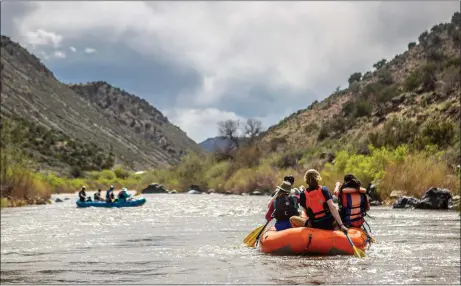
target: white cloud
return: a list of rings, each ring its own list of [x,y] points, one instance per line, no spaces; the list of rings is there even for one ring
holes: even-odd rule
[[[344,2],[209,2],[39,2],[33,10],[17,23],[20,31],[28,31],[37,27],[52,28],[69,37],[82,37],[87,33],[99,31],[106,36],[108,41],[123,41],[132,48],[148,54],[166,56],[184,65],[192,66],[202,75],[203,87],[189,97],[196,106],[210,106],[221,98],[230,87],[247,82],[264,85],[269,88],[283,88],[290,91],[299,92],[310,88],[330,90],[352,72],[351,64],[358,70],[363,69],[384,56],[392,56],[403,49],[410,38],[405,33],[399,33],[404,28],[419,31],[427,27],[410,27],[416,20],[429,26],[440,20],[448,20],[452,13],[458,9],[458,3],[426,2],[422,3]],[[390,45],[382,34],[396,23],[401,25],[390,38],[395,39]],[[412,34],[413,41],[417,34]],[[410,15],[404,11],[412,11]]]
[[[62,36],[56,33],[47,31],[42,29],[37,29],[34,31],[29,31],[25,32],[23,36],[27,44],[33,46],[31,47],[42,46],[49,46],[58,47],[60,44],[63,38]]]
[[[85,53],[89,54],[97,52],[96,51],[96,50],[92,48],[85,48]]]
[[[54,57],[59,58],[66,58],[66,54],[64,52],[60,51],[55,51],[54,53]]]
[[[223,111],[213,108],[209,108],[205,109],[175,109],[162,111],[163,114],[168,117],[171,122],[181,127],[181,129],[187,133],[189,137],[199,143],[208,138],[213,137],[218,135],[218,122],[221,121],[230,119],[237,120],[235,119],[243,120],[243,118],[232,112]]]
[[[46,52],[42,51],[39,53],[42,55],[43,59],[48,60],[49,58],[48,54]]]
[[[76,52],[77,51],[75,47],[72,46],[68,48],[73,52]]]
[[[453,13],[459,10],[459,2],[327,2],[323,1],[303,2],[172,2],[34,2],[35,7],[18,17],[15,22],[17,31],[31,42],[43,42],[43,36],[31,36],[30,31],[53,31],[73,40],[83,41],[89,36],[104,35],[103,41],[127,47],[148,57],[167,59],[182,67],[195,70],[201,76],[201,86],[196,91],[177,94],[177,108],[193,108],[183,115],[178,114],[174,117],[180,127],[185,130],[194,138],[202,138],[216,133],[213,116],[222,116],[217,107],[221,103],[249,97],[254,86],[261,87],[280,96],[270,100],[272,110],[267,109],[264,123],[281,118],[278,110],[289,101],[301,104],[297,110],[305,107],[318,97],[326,97],[353,72],[370,70],[375,62],[384,57],[390,59],[396,54],[404,51],[409,41],[415,41],[421,32],[442,21],[449,21]],[[48,36],[50,42],[59,44],[62,38]],[[229,114],[238,114],[237,105]],[[200,116],[194,113],[203,108]],[[186,120],[187,116],[196,120]]]

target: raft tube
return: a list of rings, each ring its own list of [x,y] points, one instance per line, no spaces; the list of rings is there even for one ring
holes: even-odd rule
[[[146,198],[140,198],[140,199],[123,202],[118,201],[116,202],[109,203],[105,202],[97,202],[93,201],[87,202],[76,201],[77,207],[83,208],[86,207],[103,207],[110,208],[117,207],[115,208],[126,207],[134,207],[141,206],[146,202]]]
[[[314,254],[327,255],[354,255],[353,249],[344,233],[339,230],[333,231],[304,227],[292,228],[280,231],[276,231],[273,227],[261,235],[259,243],[259,248],[261,252],[284,255]],[[366,233],[361,228],[350,228],[348,234],[355,246],[363,251],[367,248],[368,244]]]

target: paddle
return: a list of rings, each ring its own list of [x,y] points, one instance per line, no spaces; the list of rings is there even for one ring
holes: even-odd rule
[[[264,228],[264,225],[262,225],[260,226],[255,229],[244,238],[243,242],[246,244],[247,244],[252,240],[257,237],[257,236],[261,230],[262,229]]]
[[[354,256],[358,258],[362,258],[366,257],[366,255],[363,251],[359,249],[354,245],[347,232],[348,231],[344,231],[345,234],[348,240],[352,247],[354,252]]]
[[[249,247],[255,247],[255,245],[263,231],[272,219],[268,221],[267,220],[266,224],[261,227],[259,227],[253,231],[252,232],[248,237],[247,235],[248,239],[247,242],[245,244]],[[257,233],[256,237],[255,235],[250,236],[252,235],[251,234]],[[256,231],[259,230],[259,232]]]

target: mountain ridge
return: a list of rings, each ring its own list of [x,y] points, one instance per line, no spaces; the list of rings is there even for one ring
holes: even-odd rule
[[[171,166],[177,164],[182,156],[191,151],[196,152],[201,152],[199,145],[191,139],[178,127],[170,123],[168,119],[157,109],[151,105],[147,101],[102,81],[97,81],[85,84],[65,84],[56,79],[52,71],[47,68],[37,57],[6,36],[2,35],[1,40],[2,89],[1,94],[2,105],[1,112],[2,117],[14,118],[19,117],[35,124],[39,124],[55,134],[59,132],[71,138],[95,144],[103,150],[112,150],[115,157],[115,163],[119,163],[134,169],[145,169],[154,167]],[[59,164],[59,168],[72,166],[66,163]],[[125,110],[120,110],[115,107],[125,105]],[[45,166],[51,162],[40,162]]]
[[[364,73],[359,72],[352,74],[349,79],[349,87],[335,92],[320,102],[316,101],[306,108],[298,110],[263,132],[259,138],[259,142],[267,143],[282,151],[297,148],[308,148],[322,145],[334,140],[344,143],[349,140],[364,145],[370,142],[370,138],[389,127],[394,119],[404,122],[409,121],[415,122],[417,127],[423,126],[427,120],[458,122],[460,118],[459,107],[459,78],[461,31],[460,27],[461,19],[460,12],[455,12],[450,22],[434,25],[430,31],[423,32],[418,38],[418,42],[409,42],[407,51],[394,57],[391,61],[381,60],[374,65],[375,70]]]

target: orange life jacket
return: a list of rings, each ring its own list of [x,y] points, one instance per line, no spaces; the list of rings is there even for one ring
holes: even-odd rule
[[[361,227],[363,224],[363,219],[369,207],[368,204],[368,199],[366,195],[366,190],[360,187],[359,189],[355,188],[348,187],[340,189],[338,197],[339,201],[340,215],[343,222],[346,226]]]
[[[320,185],[316,189],[309,192],[306,190],[304,191],[305,197],[305,201],[306,211],[309,218],[312,222],[318,222],[331,217],[331,213],[329,212],[329,208],[326,202],[324,195],[322,193],[322,189]]]

